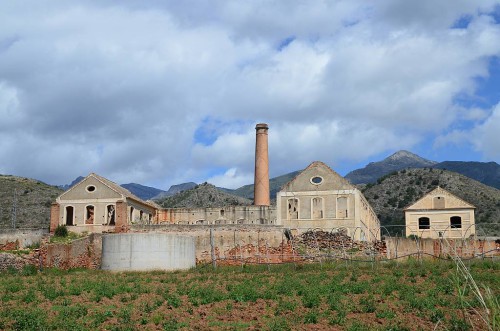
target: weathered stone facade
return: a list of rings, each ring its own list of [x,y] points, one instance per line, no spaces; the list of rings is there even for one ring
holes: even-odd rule
[[[353,239],[371,241],[380,239],[380,224],[378,218],[361,192],[325,164],[317,161],[311,164],[291,181],[285,185],[277,195],[277,224],[287,228],[296,229],[302,232],[312,229],[327,229],[344,228]]]
[[[245,224],[277,224],[276,211],[275,207],[265,206],[225,206],[218,208],[170,208],[157,210],[157,219],[156,224],[207,225]]]
[[[59,196],[51,209],[51,232],[53,232],[58,225],[66,225],[71,227],[70,230],[74,232],[89,232],[94,233],[114,231],[116,229],[120,232],[126,231],[127,225],[137,223],[152,223],[156,210],[155,206],[146,202],[135,196],[127,190],[120,186],[102,177],[92,173],[80,182]]]

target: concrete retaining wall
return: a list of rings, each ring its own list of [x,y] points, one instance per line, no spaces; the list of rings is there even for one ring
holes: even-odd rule
[[[195,266],[195,241],[193,237],[188,236],[165,234],[167,233],[128,233],[126,234],[111,234],[103,237],[102,248],[102,269],[106,270],[121,271],[133,270],[138,271],[159,269],[160,270],[167,270],[188,269]]]
[[[40,243],[42,238],[49,234],[48,229],[5,229],[0,232],[0,247],[8,244],[9,243],[16,243],[18,249],[22,249],[28,246],[32,245],[36,243]]]

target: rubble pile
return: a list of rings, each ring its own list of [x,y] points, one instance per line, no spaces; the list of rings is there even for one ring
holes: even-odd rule
[[[294,246],[299,250],[302,248],[309,249],[315,249],[321,251],[329,251],[334,250],[343,251],[347,251],[351,253],[358,251],[368,253],[373,252],[377,254],[385,254],[387,249],[386,246],[385,241],[377,241],[373,242],[363,241],[353,241],[352,238],[342,231],[337,232],[315,231],[308,231],[298,236],[294,237],[292,241]]]

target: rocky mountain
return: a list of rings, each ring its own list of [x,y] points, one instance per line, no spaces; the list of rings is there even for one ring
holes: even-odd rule
[[[495,162],[474,162],[452,161],[445,161],[432,166],[435,168],[448,170],[456,172],[478,181],[484,184],[500,189],[500,165]]]
[[[492,236],[500,236],[500,190],[486,185],[460,174],[442,169],[425,168],[427,169],[406,169],[394,172],[378,179],[376,183],[367,185],[362,189],[364,194],[374,209],[380,220],[382,225],[386,226],[395,225],[404,225],[404,214],[403,209],[419,199],[428,192],[439,186],[447,190],[466,201],[476,206],[475,216],[479,234],[485,233]],[[394,228],[387,227],[392,234],[403,228]],[[490,226],[486,223],[496,223]]]
[[[403,150],[395,153],[381,161],[369,163],[366,167],[352,171],[345,176],[351,183],[356,184],[364,183],[364,184],[376,182],[378,178],[394,171],[397,171],[408,168],[420,168],[431,167],[438,162],[428,160],[421,157],[408,151]]]
[[[153,187],[145,186],[140,184],[134,183],[130,183],[128,184],[122,184],[121,186],[125,188],[138,197],[144,200],[148,200],[153,198],[163,193],[167,192]]]
[[[197,184],[193,182],[189,182],[180,184],[173,185],[171,186],[168,191],[164,191],[153,197],[152,199],[159,200],[157,199],[162,199],[167,197],[172,196],[180,192],[191,189],[197,186]]]
[[[13,219],[15,219],[15,228],[49,228],[50,222],[50,207],[55,198],[63,192],[60,188],[48,185],[40,181],[26,178],[7,175],[0,175],[0,229],[13,228]],[[13,211],[15,206],[15,218]]]
[[[154,201],[161,206],[167,208],[191,208],[214,207],[219,207],[237,205],[249,205],[253,202],[247,199],[224,192],[211,184],[204,183],[187,190],[182,191],[172,196],[167,197]]]

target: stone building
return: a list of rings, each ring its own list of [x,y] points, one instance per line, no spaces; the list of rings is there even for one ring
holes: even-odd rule
[[[346,180],[322,162],[315,161],[293,179],[282,187],[281,191],[277,195],[277,224],[287,228],[296,229],[300,232],[310,229],[319,229],[330,230],[342,228],[355,240],[370,240],[380,239],[380,224],[378,218],[361,192]]]
[[[406,232],[406,236],[415,235],[424,238],[467,238],[475,234],[475,220],[474,213],[475,207],[442,188],[438,187],[433,190],[411,205],[404,209],[405,214]]]
[[[127,225],[137,223],[151,223],[155,215],[156,209],[154,205],[140,199],[124,188],[113,182],[96,174],[92,173],[86,177],[86,178],[63,193],[57,198],[51,209],[51,222],[50,229],[52,233],[58,225],[66,225],[71,227],[70,231],[77,232],[98,232],[115,231],[117,232],[126,231]]]

